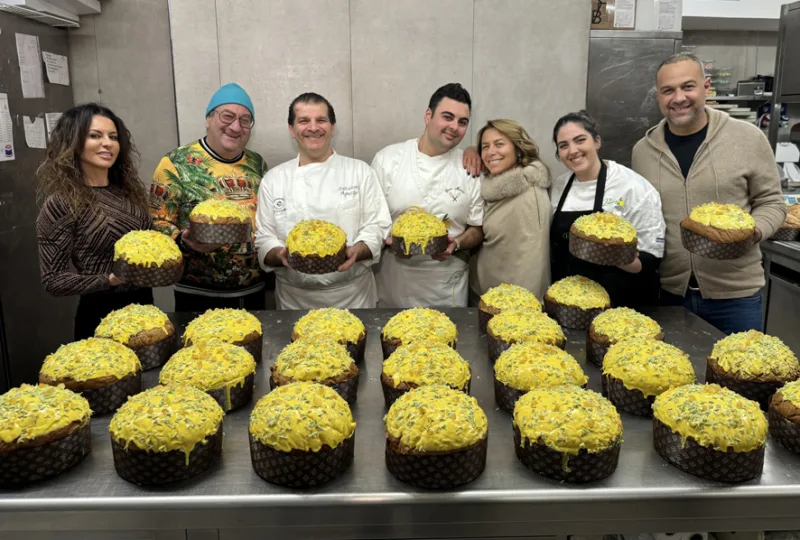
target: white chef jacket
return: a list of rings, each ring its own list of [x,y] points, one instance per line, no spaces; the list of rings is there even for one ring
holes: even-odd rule
[[[663,257],[664,249],[665,225],[659,193],[647,180],[632,170],[613,161],[605,160],[607,164],[607,174],[605,190],[602,204],[603,210],[620,216],[631,222],[637,231],[638,249],[659,258]],[[576,179],[573,183],[561,211],[585,211],[593,209],[597,184],[597,180],[581,182]],[[558,177],[553,183],[550,197],[554,213],[572,172],[570,171]]]
[[[299,156],[268,171],[260,185],[256,218],[256,245],[260,265],[267,271],[274,271],[276,275],[276,301],[279,309],[312,309],[326,307],[351,308],[374,308],[377,303],[376,285],[370,266],[380,260],[382,246],[391,228],[391,219],[386,202],[374,172],[365,162],[334,153],[324,162],[299,166]],[[285,246],[287,235],[298,222],[308,219],[321,219],[338,225],[346,232],[348,246],[363,241],[373,254],[373,258],[356,262],[350,270],[319,275],[304,274],[289,268],[266,266],[264,258],[271,249]]]
[[[467,174],[462,165],[463,151],[456,148],[441,156],[431,157],[419,152],[417,138],[383,148],[375,157],[372,166],[377,174],[393,220],[412,206],[418,206],[440,218],[447,218],[449,222],[448,234],[454,238],[462,234],[468,225],[481,227],[483,218],[483,201],[480,195],[480,181]],[[443,262],[434,260],[429,256],[415,256],[405,260],[388,254],[375,266],[380,306],[403,308],[418,307],[462,307],[467,305],[468,285],[468,266],[463,260],[453,256]]]

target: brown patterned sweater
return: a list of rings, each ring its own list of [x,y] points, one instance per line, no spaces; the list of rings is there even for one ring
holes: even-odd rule
[[[151,229],[151,220],[146,208],[136,206],[123,195],[123,191],[116,184],[101,188],[94,188],[96,198],[92,206],[81,211],[78,216],[73,216],[63,198],[56,195],[47,198],[37,219],[37,234],[42,284],[47,292],[55,296],[64,296],[86,294],[111,288],[107,277],[112,271],[115,242],[125,234],[133,230]],[[135,288],[127,285],[113,288],[120,292]]]

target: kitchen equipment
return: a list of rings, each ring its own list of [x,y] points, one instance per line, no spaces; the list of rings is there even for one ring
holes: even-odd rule
[[[765,90],[765,81],[749,80],[745,81],[739,81],[737,84],[737,96],[762,96]]]

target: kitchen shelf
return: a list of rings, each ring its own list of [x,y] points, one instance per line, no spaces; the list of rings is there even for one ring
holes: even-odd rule
[[[759,102],[766,102],[771,101],[771,96],[708,96],[705,101],[731,101],[735,102],[739,101],[744,102],[758,101]]]

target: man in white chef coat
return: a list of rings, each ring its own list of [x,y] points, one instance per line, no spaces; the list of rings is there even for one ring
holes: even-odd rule
[[[469,93],[459,83],[450,83],[440,88],[432,95],[424,117],[426,127],[421,137],[388,146],[377,153],[371,167],[376,171],[393,220],[412,206],[417,206],[445,220],[449,225],[448,234],[449,244],[446,252],[432,256],[415,256],[408,259],[402,259],[387,253],[375,270],[381,307],[462,307],[467,305],[468,293],[468,275],[467,252],[482,242],[483,202],[480,195],[480,180],[464,170],[463,151],[456,148],[466,134],[470,119],[471,101]]]
[[[316,93],[304,93],[293,100],[289,108],[289,132],[297,144],[299,153],[296,158],[273,168],[265,175],[260,187],[256,219],[256,245],[261,266],[267,271],[274,271],[276,275],[276,301],[278,309],[310,309],[326,307],[353,308],[375,308],[378,301],[374,276],[369,266],[379,261],[384,241],[390,231],[391,219],[386,202],[374,171],[364,162],[337,154],[331,146],[336,121],[334,109],[327,99]],[[299,222],[308,219],[320,219],[336,224],[347,234],[347,259],[336,272],[320,275],[303,274],[288,267],[286,252],[286,238],[291,229]]]

